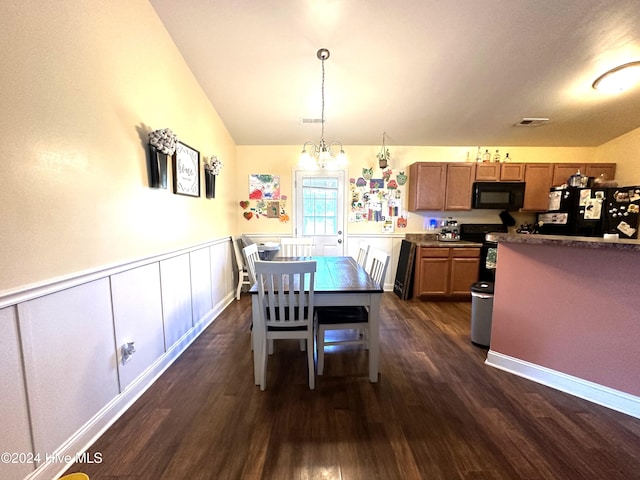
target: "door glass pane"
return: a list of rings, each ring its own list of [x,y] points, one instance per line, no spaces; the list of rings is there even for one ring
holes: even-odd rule
[[[316,177],[305,177],[303,180],[303,235],[310,235],[314,236],[323,235],[337,235],[338,182],[338,178]]]

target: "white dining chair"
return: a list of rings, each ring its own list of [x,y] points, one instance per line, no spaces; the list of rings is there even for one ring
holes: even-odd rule
[[[241,245],[242,239],[238,236],[232,237],[232,243],[233,245],[235,258],[238,271],[238,282],[236,290],[236,300],[239,300],[241,292],[243,285],[252,285],[249,274],[248,269],[245,263],[241,249]]]
[[[366,264],[368,255],[370,249],[370,245],[366,241],[362,240],[359,243],[358,253],[356,259],[357,263],[364,268],[366,268]]]
[[[281,339],[298,339],[306,342],[309,389],[315,389],[314,342],[314,301],[316,261],[255,261],[255,268],[257,279],[261,332],[262,339],[261,346],[262,353],[260,373],[260,389],[265,391],[269,349],[267,344],[271,341]]]
[[[280,257],[309,257],[313,255],[313,237],[297,237],[293,238],[287,237],[280,238]]]
[[[316,312],[316,327],[317,371],[318,375],[323,375],[325,347],[341,345],[362,345],[367,347],[369,335],[368,312],[367,308],[359,306],[338,306],[334,307],[319,307]],[[370,259],[369,276],[383,288],[387,269],[391,256],[377,249],[372,248],[369,253]],[[337,331],[354,330],[354,336],[343,339],[326,340],[326,331]]]
[[[243,254],[245,261],[245,265],[247,269],[250,284],[253,285],[256,281],[255,262],[260,260],[259,256],[258,245],[254,243],[243,248]]]

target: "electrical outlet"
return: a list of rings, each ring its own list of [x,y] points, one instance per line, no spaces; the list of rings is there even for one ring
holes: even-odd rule
[[[135,347],[135,342],[131,341],[126,343],[122,345],[121,349],[122,363],[124,365],[130,361],[131,357],[136,350]]]

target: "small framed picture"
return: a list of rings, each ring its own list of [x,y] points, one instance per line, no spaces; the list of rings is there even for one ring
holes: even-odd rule
[[[200,197],[200,152],[183,143],[178,141],[176,146],[176,150],[173,159],[173,179],[174,193],[196,197]]]

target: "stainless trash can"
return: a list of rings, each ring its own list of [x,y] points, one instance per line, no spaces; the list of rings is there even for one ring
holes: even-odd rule
[[[492,318],[494,291],[494,283],[489,281],[480,281],[475,283],[471,287],[472,304],[471,309],[471,340],[473,344],[484,347],[489,347],[490,345]]]

